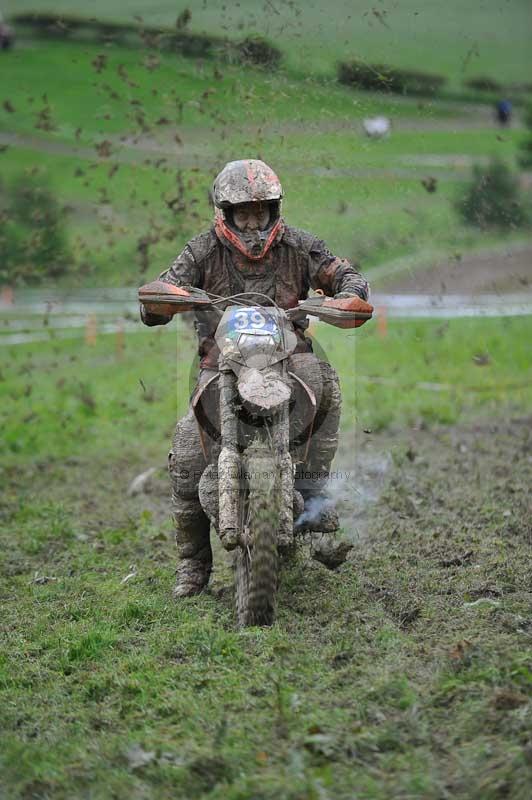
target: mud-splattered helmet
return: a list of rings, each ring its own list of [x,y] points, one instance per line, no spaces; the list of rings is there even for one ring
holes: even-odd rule
[[[269,166],[260,160],[254,159],[247,159],[229,162],[214,180],[212,191],[212,197],[215,208],[215,226],[218,237],[234,246],[249,259],[258,260],[263,258],[282,231],[281,209],[282,191],[281,184],[277,176]],[[249,202],[267,204],[270,212],[269,220],[264,230],[241,231],[234,225],[233,214],[236,206]]]

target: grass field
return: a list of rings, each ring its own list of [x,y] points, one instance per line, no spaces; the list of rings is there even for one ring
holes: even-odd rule
[[[325,6],[316,1],[283,3],[249,0],[244,3],[228,4],[223,0],[208,3],[198,2],[186,4],[192,14],[190,30],[238,38],[252,32],[264,35],[283,49],[287,69],[297,75],[319,74],[332,75],[339,60],[353,57],[410,68],[419,68],[446,75],[456,87],[466,78],[486,74],[503,82],[523,83],[528,80],[531,64],[529,43],[532,32],[532,18],[527,0],[492,1],[465,4],[459,0],[450,0],[443,6],[436,0],[369,3],[365,0],[333,0]],[[131,21],[138,14],[148,24],[173,25],[180,9],[167,0],[158,3],[147,12],[146,4],[137,0],[122,3],[97,0],[90,5],[90,14],[98,18]],[[87,5],[69,0],[5,0],[3,7],[5,15],[26,10],[41,10],[87,14]]]
[[[189,374],[193,367],[195,344],[193,329],[175,325],[171,328],[146,330],[128,336],[123,360],[117,359],[113,337],[100,336],[95,350],[78,342],[52,341],[50,345],[38,344],[13,347],[4,361],[0,418],[6,433],[3,442],[3,457],[30,458],[34,452],[46,452],[52,457],[131,454],[139,442],[135,432],[141,430],[150,455],[160,450],[162,435],[169,437],[171,423],[186,410],[190,391]],[[406,323],[391,320],[389,337],[381,340],[374,325],[355,333],[342,334],[325,326],[318,326],[318,342],[329,361],[340,371],[344,402],[343,425],[346,432],[354,428],[385,429],[393,425],[412,425],[422,421],[452,423],[483,408],[487,411],[509,404],[524,411],[532,404],[528,347],[532,323],[526,316],[502,320],[460,320]],[[419,384],[448,386],[444,391],[420,391]],[[486,366],[475,367],[475,361],[484,356],[490,361]],[[171,365],[170,371],[160,369],[163,364]]]
[[[335,493],[341,494],[343,532],[355,545],[350,558],[336,573],[311,560],[306,546],[282,572],[278,621],[271,629],[235,630],[229,565],[218,547],[211,590],[177,605],[170,600],[175,560],[165,463],[175,421],[187,407],[195,363],[194,331],[185,324],[97,338],[95,344],[55,336],[47,315],[24,322],[49,331],[51,341],[10,347],[0,341],[0,628],[0,795],[3,800],[146,800],[153,797],[192,800],[528,800],[532,766],[530,726],[532,675],[530,484],[532,480],[530,318],[389,321],[385,338],[373,322],[353,334],[318,325],[316,339],[340,375],[344,399]],[[260,155],[277,168],[284,183],[288,221],[322,235],[336,252],[361,259],[364,270],[398,257],[429,265],[436,253],[459,261],[461,251],[515,238],[465,229],[451,207],[474,161],[497,154],[512,164],[522,129],[495,130],[486,109],[449,103],[390,100],[349,92],[330,81],[334,60],[348,52],[384,62],[392,49],[395,63],[445,70],[454,82],[477,71],[520,81],[527,66],[528,4],[485,2],[462,16],[463,4],[403,3],[400,7],[354,3],[339,40],[340,0],[327,15],[314,3],[302,7],[252,1],[223,10],[218,2],[192,6],[192,27],[240,36],[239,17],[286,47],[288,71],[278,76],[181,59],[122,49],[89,45],[25,42],[2,58],[3,87],[0,96],[0,205],[6,202],[11,181],[24,174],[51,185],[65,210],[75,263],[62,283],[86,286],[136,286],[164,268],[188,238],[211,222],[207,191],[217,168],[230,158]],[[396,126],[389,140],[370,143],[359,134],[360,119],[373,112],[390,114]],[[146,8],[95,1],[89,13],[125,18]],[[153,465],[157,469],[145,493],[128,496],[130,480]],[[172,22],[181,9],[164,2],[150,8],[150,22]],[[8,14],[30,4],[9,1],[1,9]],[[86,12],[79,4],[55,2],[53,7]],[[166,206],[178,197],[184,208],[174,214]],[[144,264],[138,247],[152,236]],[[436,191],[428,193],[421,182],[436,178]],[[152,235],[161,224],[169,237]]]
[[[78,340],[5,349],[0,383],[2,426],[2,626],[5,645],[0,666],[3,798],[146,797],[311,800],[360,798],[526,798],[530,768],[528,718],[532,685],[529,604],[530,513],[529,504],[531,376],[526,347],[532,331],[528,318],[513,318],[502,324],[494,320],[394,323],[383,341],[369,325],[354,338],[319,326],[319,342],[340,371],[344,395],[342,453],[359,457],[348,488],[355,497],[365,461],[392,454],[379,502],[372,504],[364,540],[347,521],[345,531],[356,543],[353,559],[334,574],[307,558],[305,550],[283,573],[278,624],[268,630],[235,631],[228,568],[218,551],[212,592],[174,606],[170,598],[174,555],[163,466],[175,416],[186,408],[192,334],[153,330],[127,335],[124,352],[117,354],[113,337],[100,336],[93,348]],[[149,494],[128,498],[125,491],[133,476],[152,465],[161,465]],[[449,384],[439,392],[422,390],[421,383]]]

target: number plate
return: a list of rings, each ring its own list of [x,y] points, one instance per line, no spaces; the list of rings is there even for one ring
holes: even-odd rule
[[[241,333],[254,334],[267,334],[277,339],[280,339],[280,330],[276,317],[270,312],[260,307],[247,307],[245,308],[231,308],[227,310],[225,336],[232,339],[237,338]]]

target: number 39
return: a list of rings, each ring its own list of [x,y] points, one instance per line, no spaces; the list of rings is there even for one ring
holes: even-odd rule
[[[236,330],[243,330],[250,327],[257,328],[261,328],[265,326],[266,321],[263,315],[258,311],[249,312],[243,310],[236,312],[235,317],[236,318],[235,325]]]

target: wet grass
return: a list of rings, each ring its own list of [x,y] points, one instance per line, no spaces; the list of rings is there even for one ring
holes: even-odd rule
[[[0,418],[5,434],[1,445],[4,459],[39,459],[43,454],[56,459],[71,457],[127,458],[137,450],[139,435],[150,457],[161,451],[161,443],[169,439],[173,421],[186,410],[196,369],[194,329],[176,319],[172,325],[125,335],[123,350],[115,336],[98,335],[95,346],[86,345],[83,339],[54,342],[51,330],[51,344],[39,343],[5,348],[0,383]],[[344,403],[343,420],[346,430],[357,427],[375,429],[407,424],[456,422],[462,415],[507,406],[524,411],[532,405],[530,363],[528,352],[532,324],[527,316],[499,319],[420,320],[416,321],[389,320],[385,338],[374,321],[353,334],[319,324],[314,330],[316,353],[321,351],[336,368],[341,378]]]
[[[372,507],[367,540],[357,542],[353,559],[333,574],[301,554],[283,573],[278,622],[269,630],[235,631],[227,567],[218,555],[212,592],[174,605],[170,595],[174,554],[163,465],[174,419],[183,410],[188,395],[186,354],[193,346],[181,339],[180,361],[175,367],[176,336],[154,330],[126,336],[125,352],[117,359],[113,337],[99,337],[94,348],[76,341],[9,349],[2,368],[3,454],[1,520],[3,653],[0,660],[2,796],[7,798],[136,797],[345,800],[356,795],[365,798],[527,798],[530,772],[530,700],[532,681],[529,563],[530,555],[530,390],[503,392],[504,383],[530,380],[524,358],[531,322],[517,318],[505,321],[506,335],[495,320],[455,321],[441,332],[437,322],[396,323],[383,341],[367,326],[358,333],[355,364],[347,354],[347,334],[337,331],[318,338],[343,377],[345,437],[356,413],[359,426],[374,424],[373,433],[355,437],[363,458],[388,451],[393,459],[381,499]],[[152,464],[162,465],[147,494],[126,496],[131,477]],[[452,404],[433,392],[425,408],[415,381],[453,382]],[[393,387],[376,383],[371,392],[356,374],[397,380]],[[489,353],[490,363],[478,368],[471,360],[478,349]],[[485,390],[471,395],[472,382]],[[460,422],[475,413],[475,423]]]
[[[400,425],[454,423],[464,415],[489,412],[505,406],[524,410],[532,405],[532,386],[527,331],[531,330],[532,324],[528,316],[498,319],[420,320],[405,324],[403,320],[389,320],[385,330],[366,325],[360,332],[343,337],[329,327],[319,327],[318,340],[341,376],[344,407],[344,423],[347,429],[355,425],[371,429]]]
[[[529,319],[389,322],[386,339],[370,324],[352,336],[320,326],[317,340],[340,373],[344,396],[343,438],[369,457],[392,453],[383,497],[372,508],[367,540],[358,541],[352,561],[333,574],[301,554],[283,573],[278,623],[269,630],[235,631],[227,566],[218,555],[212,592],[176,605],[170,597],[174,557],[164,465],[174,422],[187,406],[194,345],[190,329],[147,330],[126,336],[123,350],[115,337],[99,337],[93,348],[79,340],[3,348],[0,381],[1,472],[0,537],[3,650],[0,656],[0,794],[7,798],[212,798],[216,800],[347,800],[353,798],[528,799],[531,762],[530,480],[530,323]],[[352,135],[312,131],[314,119],[350,120],[379,110],[426,122],[448,113],[442,106],[383,103],[333,86],[225,69],[220,77],[208,66],[163,57],[158,68],[148,70],[142,54],[111,50],[103,73],[87,72],[100,48],[54,44],[13,51],[2,65],[15,111],[1,110],[0,130],[42,135],[58,145],[92,147],[104,139],[112,140],[113,156],[103,159],[11,147],[1,154],[3,180],[23,170],[42,170],[74,210],[75,230],[91,244],[76,281],[134,284],[139,276],[136,243],[159,215],[162,192],[174,197],[179,173],[191,213],[181,217],[177,240],[153,246],[151,271],[162,269],[185,240],[210,220],[206,194],[214,164],[242,154],[244,146],[286,166],[287,211],[290,221],[321,233],[334,248],[377,264],[380,258],[418,250],[424,241],[454,249],[479,241],[456,226],[449,209],[455,182],[441,183],[429,198],[416,176],[372,179],[335,174],[334,168],[398,166],[398,157],[415,153],[490,155],[492,146],[510,157],[515,134],[495,139],[491,132],[403,132],[373,147]],[[164,171],[154,169],[144,153],[109,176],[119,135],[139,131],[137,99],[151,127],[163,115],[171,121],[155,127],[184,135]],[[152,465],[159,468],[146,494],[127,496],[131,478]],[[308,128],[302,134],[262,129],[265,122],[288,123],[295,119]],[[55,131],[34,130],[37,114],[48,101]],[[195,146],[205,162],[198,172],[182,155]],[[438,58],[457,60],[457,48],[437,46]],[[108,225],[93,215],[95,207],[117,215]],[[371,33],[387,31],[376,19]]]

